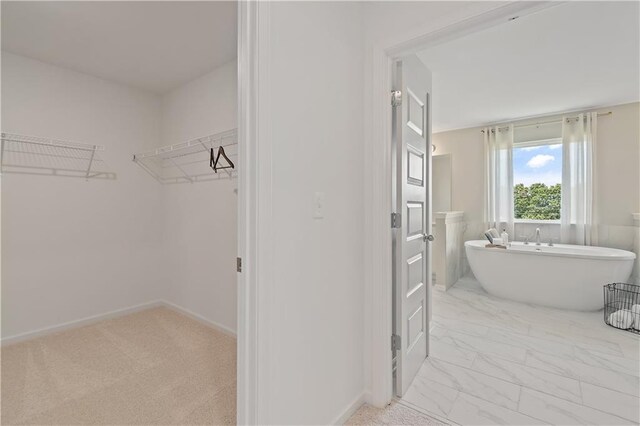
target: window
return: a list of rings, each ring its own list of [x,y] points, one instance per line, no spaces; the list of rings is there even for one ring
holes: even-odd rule
[[[507,124],[483,129],[484,136],[486,177],[485,182],[486,206],[485,214],[487,225],[498,229],[507,228],[515,232],[514,222],[545,221],[560,225],[561,242],[569,244],[590,245],[595,242],[597,229],[593,220],[593,175],[592,171],[597,134],[596,130],[597,112],[565,116],[561,120],[523,125]]]
[[[555,221],[559,221],[561,209],[562,157],[562,139],[550,139],[538,141],[532,141],[524,143],[514,143],[513,150],[514,220]]]

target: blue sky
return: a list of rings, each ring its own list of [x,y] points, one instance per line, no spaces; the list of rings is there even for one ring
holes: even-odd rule
[[[513,148],[513,162],[514,184],[522,183],[527,187],[533,183],[543,183],[547,185],[553,185],[561,182],[562,178],[562,144],[553,144],[530,147],[518,148]]]

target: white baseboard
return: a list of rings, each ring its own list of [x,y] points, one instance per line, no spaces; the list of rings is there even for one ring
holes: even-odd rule
[[[0,345],[4,346],[71,329],[93,324],[102,321],[123,316],[156,307],[163,306],[180,313],[232,337],[237,337],[235,331],[229,328],[173,303],[163,300],[157,300],[137,305],[79,319],[11,336],[3,337],[0,340]]]
[[[214,321],[208,319],[201,315],[191,311],[185,308],[168,301],[162,300],[161,303],[168,308],[187,316],[195,320],[219,331],[230,336],[236,338],[237,336],[237,332],[225,326]]]
[[[363,392],[350,403],[348,407],[344,410],[342,414],[337,417],[331,424],[334,425],[342,425],[365,403],[366,397],[366,392]]]
[[[126,315],[159,306],[162,306],[166,303],[160,300],[140,304],[125,308],[115,310],[104,313],[83,318],[76,320],[38,329],[33,331],[23,333],[11,336],[3,337],[0,341],[1,346],[4,346],[63,331],[70,329],[88,325],[101,321]]]

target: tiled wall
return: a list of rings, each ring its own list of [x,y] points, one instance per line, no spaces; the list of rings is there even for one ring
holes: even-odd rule
[[[464,234],[466,227],[463,212],[439,212],[435,214],[435,239],[433,258],[434,278],[434,284],[447,289],[457,282],[459,278],[463,276],[466,271],[463,266],[464,241]]]

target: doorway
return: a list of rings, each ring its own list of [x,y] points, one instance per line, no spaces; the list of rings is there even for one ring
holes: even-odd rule
[[[598,354],[599,361],[609,362],[614,350],[622,359],[631,339],[608,332],[597,315],[546,309],[529,305],[520,305],[490,296],[476,280],[460,280],[450,292],[442,291],[428,299],[428,304],[437,304],[432,313],[437,316],[425,331],[430,332],[426,366],[413,380],[421,392],[406,391],[401,381],[405,379],[397,366],[406,332],[401,328],[404,318],[398,315],[398,288],[402,288],[402,281],[396,280],[392,297],[393,313],[389,319],[394,334],[401,333],[399,347],[393,338],[394,395],[400,395],[432,413],[462,424],[472,423],[489,417],[512,424],[542,421],[553,423],[568,422],[567,417],[560,420],[550,407],[561,407],[581,422],[589,421],[585,412],[611,423],[617,421],[613,416],[635,420],[638,412],[630,409],[638,404],[627,397],[631,389],[619,384],[611,384],[629,404],[624,404],[628,412],[616,412],[604,405],[597,406],[595,399],[590,401],[590,392],[607,393],[607,387],[601,383],[591,383],[595,365],[588,365],[585,358],[570,355],[571,350],[586,345],[577,341],[588,335],[594,345],[587,350],[594,354],[596,345],[604,344],[612,351],[610,355]],[[482,210],[482,175],[483,143],[479,126],[461,126],[442,136],[442,154],[452,156],[445,161],[458,167],[456,178],[466,174],[466,185],[456,186],[477,210]],[[413,48],[401,48],[385,51],[389,72],[392,76],[398,60],[404,59]],[[484,230],[483,218],[478,214],[471,230],[474,234],[472,239],[480,239]],[[564,359],[572,358],[569,363],[587,374],[568,369],[551,369],[551,365],[557,365]],[[395,254],[392,264],[394,278],[399,275],[398,259],[401,255]],[[545,121],[534,116],[525,126],[536,127]],[[551,324],[556,328],[566,327],[561,336],[547,331]],[[391,212],[398,212],[402,204],[393,196]],[[395,143],[398,126],[391,124],[391,144]],[[571,326],[573,320],[590,325],[588,329]],[[398,164],[395,146],[391,145],[392,164]],[[442,204],[451,209],[452,200],[442,196]],[[387,112],[390,121],[395,119],[396,107]],[[390,90],[398,90],[395,79],[391,77]],[[476,162],[475,170],[472,174],[467,161]],[[637,366],[633,369],[624,373],[637,377]],[[397,172],[390,173],[396,180],[392,187],[397,188]],[[619,110],[629,106],[623,105],[614,108],[613,115]],[[397,236],[393,240],[395,250],[399,244]],[[405,230],[397,232],[406,237],[409,233]],[[534,17],[541,20],[547,11]],[[611,112],[602,112],[601,116],[611,116]],[[460,142],[462,133],[466,135],[465,142]],[[561,13],[560,8],[548,12]],[[406,117],[399,125],[407,124]],[[637,344],[632,355],[637,354]],[[534,158],[534,152],[526,158]],[[460,196],[456,195],[459,206]]]

